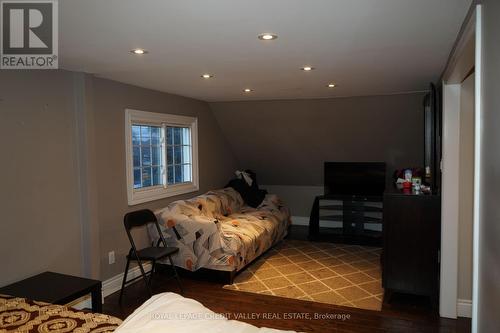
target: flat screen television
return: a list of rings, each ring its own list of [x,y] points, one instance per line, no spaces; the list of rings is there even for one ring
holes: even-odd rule
[[[386,178],[386,164],[382,162],[324,162],[324,187],[325,195],[353,195],[376,196],[381,196],[385,190]]]

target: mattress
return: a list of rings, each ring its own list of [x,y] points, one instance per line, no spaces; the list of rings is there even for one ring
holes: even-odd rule
[[[117,328],[115,332],[120,333],[194,333],[198,332],[209,333],[219,333],[223,332],[240,333],[265,333],[294,332],[292,331],[284,331],[268,328],[261,328],[245,323],[233,320],[229,320],[221,315],[217,314],[205,307],[200,303],[194,300],[186,298],[174,293],[164,293],[155,295],[137,309]]]

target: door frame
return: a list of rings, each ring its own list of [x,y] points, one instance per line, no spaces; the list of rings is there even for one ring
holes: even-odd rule
[[[480,186],[481,122],[482,109],[481,100],[481,91],[482,19],[482,5],[473,5],[468,14],[442,77],[443,97],[443,112],[442,201],[440,276],[440,301],[439,312],[441,317],[457,318],[458,296],[458,269],[459,229],[458,208],[459,160],[460,114],[460,93],[462,80],[470,73],[466,63],[474,63],[475,79],[475,102],[474,111],[475,115],[474,160],[474,199],[473,222],[473,239],[472,306],[471,311],[473,333],[477,327],[477,311],[479,247],[478,231],[479,227]],[[472,38],[474,42],[473,59],[468,59],[465,51],[468,43]]]

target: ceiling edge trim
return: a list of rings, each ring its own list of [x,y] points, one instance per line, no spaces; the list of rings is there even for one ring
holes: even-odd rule
[[[224,100],[216,100],[211,101],[209,100],[205,102],[209,103],[223,103],[246,102],[256,102],[279,101],[289,101],[312,100],[318,100],[337,99],[346,98],[367,97],[386,96],[405,95],[416,94],[427,93],[431,90],[425,89],[427,90],[420,90],[400,92],[380,94],[353,95],[348,95],[325,97],[314,97],[292,98],[280,98],[258,99],[246,99]]]

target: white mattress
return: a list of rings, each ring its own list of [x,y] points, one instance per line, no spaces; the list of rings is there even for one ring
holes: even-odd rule
[[[262,333],[295,332],[293,331],[285,331],[267,328],[259,328],[246,323],[233,320],[229,320],[205,307],[200,303],[192,299],[186,298],[174,293],[161,293],[153,296],[133,312],[115,331],[117,333],[139,333],[143,332],[154,333],[191,333],[195,332],[212,333],[230,332],[233,333]]]

